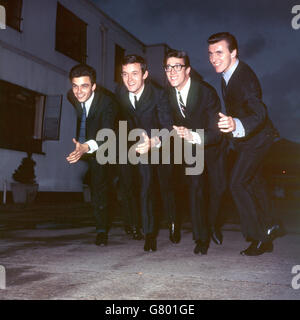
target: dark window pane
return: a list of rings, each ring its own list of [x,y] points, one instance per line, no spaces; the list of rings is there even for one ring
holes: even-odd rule
[[[21,19],[22,9],[22,0],[0,0],[0,5],[4,6],[6,10],[6,25],[11,27],[19,31],[21,31],[21,23],[22,17]]]
[[[71,12],[58,3],[57,10],[56,33],[56,50],[75,60],[79,62],[86,63],[86,52],[87,40],[86,36],[87,28],[87,24],[80,19]]]
[[[120,83],[122,82],[121,73],[121,67],[122,61],[124,57],[125,53],[125,49],[116,44],[115,47],[115,72],[114,81]]]
[[[43,96],[37,93],[13,84],[0,80],[0,147],[15,150],[37,152],[42,152],[40,139],[34,138],[35,134],[36,122],[40,119],[36,118],[38,105],[37,100]]]

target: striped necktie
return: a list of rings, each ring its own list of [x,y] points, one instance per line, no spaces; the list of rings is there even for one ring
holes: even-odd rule
[[[87,114],[85,104],[84,102],[82,105],[82,114],[80,126],[79,137],[78,141],[81,143],[84,143],[86,140],[86,120]]]
[[[183,114],[185,115],[186,107],[183,101],[182,97],[180,93],[180,91],[178,91],[179,102],[179,106]]]

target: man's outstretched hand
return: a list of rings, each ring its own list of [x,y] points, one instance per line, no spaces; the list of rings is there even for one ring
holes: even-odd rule
[[[84,143],[84,144],[79,143],[75,138],[73,138],[73,142],[75,145],[75,150],[69,154],[69,156],[65,159],[70,163],[75,163],[81,158],[83,154],[88,152],[89,151],[89,147],[88,144]]]

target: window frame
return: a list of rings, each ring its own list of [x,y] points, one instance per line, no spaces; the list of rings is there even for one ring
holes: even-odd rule
[[[42,150],[42,145],[43,141],[59,141],[62,109],[62,95],[47,95],[34,91],[13,83],[0,79],[0,120],[1,124],[0,129],[0,148],[19,151],[30,152],[40,154],[44,154]]]

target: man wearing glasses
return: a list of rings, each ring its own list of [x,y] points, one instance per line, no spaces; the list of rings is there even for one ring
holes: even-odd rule
[[[168,81],[171,86],[168,90],[169,103],[170,103],[175,124],[174,128],[180,137],[190,143],[197,144],[204,144],[205,148],[205,167],[204,174],[188,176],[184,174],[183,166],[176,166],[175,172],[176,186],[176,198],[182,203],[188,203],[190,212],[193,232],[193,237],[196,243],[194,254],[206,254],[208,250],[210,239],[210,235],[217,244],[222,244],[222,235],[219,229],[216,225],[216,220],[219,209],[221,198],[225,189],[225,180],[221,176],[224,172],[221,146],[222,136],[217,128],[218,114],[221,109],[220,101],[216,92],[210,85],[203,81],[199,81],[190,77],[191,69],[188,55],[183,51],[176,51],[174,50],[167,53],[164,60],[164,66]],[[210,200],[210,213],[207,217],[205,210],[204,188],[206,175],[208,179],[208,183]],[[200,136],[194,131],[197,129],[204,129],[204,141],[202,141]],[[181,216],[177,205],[177,216]]]

